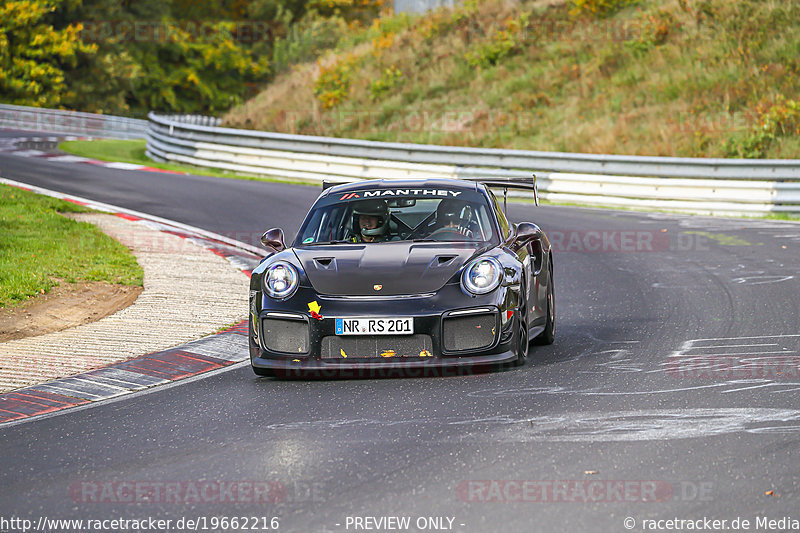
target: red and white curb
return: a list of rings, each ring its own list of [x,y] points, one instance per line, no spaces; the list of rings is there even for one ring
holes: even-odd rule
[[[144,355],[69,377],[0,394],[0,426],[17,423],[33,417],[50,414],[66,409],[114,398],[210,372],[217,371],[249,359],[247,344],[247,319],[219,333],[172,348]],[[115,206],[61,193],[11,180],[0,178],[0,183],[76,203],[96,210],[110,213],[131,220],[145,221],[149,226],[192,241],[225,258],[249,276],[252,270],[266,254],[259,248],[230,238],[180,223]]]
[[[0,152],[21,157],[39,158],[54,162],[90,164],[96,166],[120,170],[133,170],[174,174],[187,174],[184,172],[157,168],[145,165],[129,163],[103,161],[64,153],[55,149],[56,144],[63,141],[86,140],[95,140],[91,137],[59,136],[48,136],[44,137],[17,137],[0,139]]]

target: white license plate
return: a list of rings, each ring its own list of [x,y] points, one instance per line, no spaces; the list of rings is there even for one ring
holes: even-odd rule
[[[402,317],[398,318],[335,318],[335,330],[337,335],[400,335],[413,334],[413,330],[414,322],[412,317]]]

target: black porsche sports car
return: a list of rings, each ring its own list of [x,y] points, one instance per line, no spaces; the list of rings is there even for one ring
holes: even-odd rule
[[[535,178],[474,181],[443,179],[366,181],[326,187],[312,206],[290,248],[285,245],[282,229],[271,229],[262,236],[262,244],[272,252],[252,273],[250,288],[249,348],[252,367],[257,375],[302,375],[313,372],[334,376],[347,369],[363,376],[374,370],[401,369],[411,375],[422,375],[421,369],[525,364],[531,340],[542,345],[554,342],[555,312],[552,247],[543,231],[533,223],[510,224],[489,186],[535,190]]]

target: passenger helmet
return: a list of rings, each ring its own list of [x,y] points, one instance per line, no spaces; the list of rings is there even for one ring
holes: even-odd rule
[[[461,200],[448,199],[444,199],[437,205],[436,220],[437,227],[444,227],[450,224],[460,225],[462,221],[462,212],[465,204]]]

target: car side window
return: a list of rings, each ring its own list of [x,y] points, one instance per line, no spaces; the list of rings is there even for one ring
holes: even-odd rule
[[[504,241],[509,237],[510,233],[510,226],[508,221],[505,215],[499,206],[498,202],[494,194],[489,190],[489,193],[492,199],[493,207],[501,230],[502,238]]]

